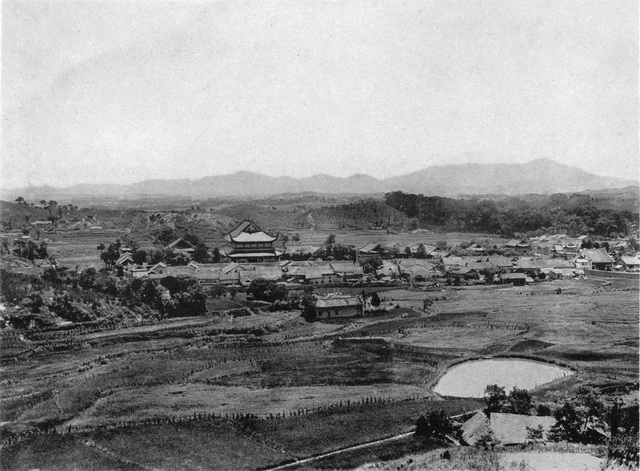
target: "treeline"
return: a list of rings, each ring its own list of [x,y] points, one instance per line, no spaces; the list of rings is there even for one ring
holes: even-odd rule
[[[634,227],[638,227],[639,217],[638,211],[623,210],[599,207],[594,198],[583,194],[556,194],[528,199],[517,197],[510,197],[498,200],[488,199],[455,199],[436,196],[431,197],[397,191],[385,194],[384,203],[416,220],[422,228],[436,227],[453,231],[483,232],[511,237],[519,235],[536,235],[548,232],[557,233],[565,233],[573,237],[585,234],[607,238],[626,237]]]
[[[56,325],[55,318],[52,314],[67,321],[82,323],[104,320],[106,322],[122,322],[133,319],[157,320],[169,317],[190,316],[206,313],[207,293],[195,279],[169,276],[158,280],[121,277],[106,270],[97,271],[93,268],[77,271],[64,268],[48,268],[39,276],[16,273],[0,269],[0,293],[4,301],[19,305],[26,309],[13,312],[5,318],[15,328],[47,327]]]
[[[336,224],[339,229],[361,229],[365,228],[372,229],[386,228],[399,229],[408,228],[410,222],[406,215],[394,208],[392,208],[382,202],[371,199],[367,199],[345,204],[328,206],[313,210],[312,215],[313,219],[316,224],[325,224],[329,223]]]

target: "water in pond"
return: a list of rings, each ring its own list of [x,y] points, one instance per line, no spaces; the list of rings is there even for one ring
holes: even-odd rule
[[[529,390],[557,379],[573,374],[571,370],[541,362],[526,360],[500,359],[469,361],[454,366],[445,373],[434,388],[434,392],[442,395],[460,397],[483,397],[486,386],[496,384],[504,388],[507,393],[514,387]]]

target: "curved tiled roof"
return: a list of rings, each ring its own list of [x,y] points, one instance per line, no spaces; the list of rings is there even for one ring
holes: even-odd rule
[[[276,237],[271,236],[262,231],[250,233],[242,232],[236,236],[231,236],[231,240],[235,242],[272,242],[276,240]]]

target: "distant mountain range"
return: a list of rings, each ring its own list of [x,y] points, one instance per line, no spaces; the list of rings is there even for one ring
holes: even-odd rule
[[[492,194],[516,195],[533,193],[546,194],[609,189],[640,185],[638,181],[620,178],[604,177],[586,172],[578,168],[561,164],[549,159],[540,159],[522,164],[468,164],[433,166],[405,175],[383,179],[377,179],[367,175],[359,174],[344,178],[320,174],[304,178],[282,177],[272,177],[257,173],[243,171],[228,175],[210,176],[195,180],[150,180],[124,185],[102,184],[81,184],[64,188],[57,188],[49,186],[33,187],[3,192],[3,198],[22,196],[28,199],[41,198],[103,197],[108,196],[123,198],[176,196],[200,198],[217,197],[240,197],[265,196],[288,193],[312,192],[326,194],[377,194],[398,190],[411,193],[444,196]]]

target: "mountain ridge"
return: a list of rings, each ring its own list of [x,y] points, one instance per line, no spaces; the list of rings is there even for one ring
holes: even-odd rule
[[[230,196],[251,197],[268,196],[276,194],[310,192],[328,194],[370,194],[400,191],[436,196],[455,196],[465,194],[498,194],[513,195],[533,193],[544,194],[608,189],[639,185],[639,181],[601,176],[545,158],[522,163],[507,164],[501,163],[470,163],[435,165],[403,175],[379,179],[359,172],[344,178],[321,173],[308,177],[270,176],[250,171],[241,171],[226,175],[212,175],[193,180],[189,179],[151,179],[129,184],[89,184],[83,183],[63,188],[46,185],[3,191],[3,197],[8,195],[57,197],[117,195],[123,197],[180,195],[200,198]]]

